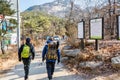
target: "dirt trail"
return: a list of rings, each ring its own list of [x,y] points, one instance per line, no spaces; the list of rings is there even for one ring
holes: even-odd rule
[[[48,80],[47,76],[46,69],[45,65],[47,64],[43,63],[42,64],[41,57],[41,53],[37,53],[36,56],[35,60],[31,62],[30,71],[29,76],[29,80]],[[56,67],[55,72],[53,78],[53,80],[83,80],[83,79],[79,77],[81,76],[77,76],[74,74],[69,72],[65,69],[64,68],[62,64],[56,64]],[[19,63],[11,70],[7,73],[6,73],[4,77],[0,78],[0,80],[24,80],[24,74],[23,65],[21,61],[20,63]]]

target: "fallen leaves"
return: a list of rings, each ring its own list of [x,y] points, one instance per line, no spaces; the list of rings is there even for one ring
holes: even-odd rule
[[[92,45],[86,46],[84,51],[80,52],[80,54],[76,57],[73,59],[74,58],[70,58],[66,61],[64,61],[65,66],[68,68],[69,68],[69,70],[76,72],[83,73],[89,76],[90,77],[92,77],[98,75],[110,74],[115,73],[120,73],[120,70],[116,68],[113,68],[111,62],[111,58],[118,56],[120,56],[120,41],[100,41],[99,46],[100,47],[99,51],[95,51],[94,48],[96,46]],[[103,65],[93,70],[89,69],[86,69],[80,68],[78,64],[81,62],[83,62],[84,61],[103,61],[104,63]]]

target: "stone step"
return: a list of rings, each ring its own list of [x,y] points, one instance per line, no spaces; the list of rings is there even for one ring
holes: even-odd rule
[[[111,60],[113,67],[115,67],[120,68],[120,56],[116,57],[113,57]]]

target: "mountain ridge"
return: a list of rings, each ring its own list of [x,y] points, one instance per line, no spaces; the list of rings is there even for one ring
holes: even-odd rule
[[[65,14],[69,13],[70,11],[71,6],[70,1],[72,0],[55,0],[52,2],[47,3],[40,5],[35,5],[30,7],[23,12],[30,11],[41,11],[46,13],[49,14],[59,17],[65,17]],[[75,4],[75,6],[76,6],[76,5]]]

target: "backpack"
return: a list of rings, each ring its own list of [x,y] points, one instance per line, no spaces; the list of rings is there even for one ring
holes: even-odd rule
[[[57,43],[53,41],[49,43],[48,44],[48,50],[46,55],[46,59],[51,60],[56,60],[57,58],[57,49],[58,51],[57,47]]]
[[[29,46],[25,44],[23,47],[23,49],[21,55],[22,58],[28,58],[30,55],[30,47]]]

